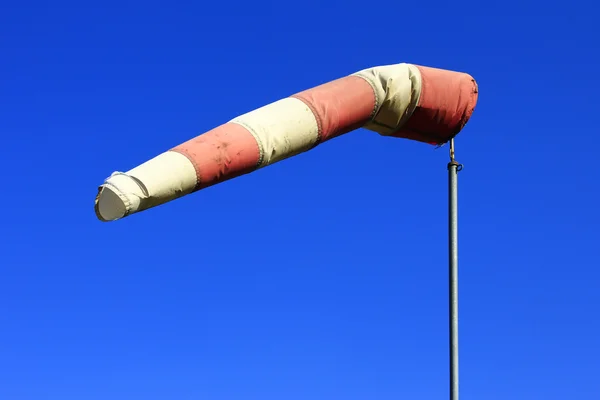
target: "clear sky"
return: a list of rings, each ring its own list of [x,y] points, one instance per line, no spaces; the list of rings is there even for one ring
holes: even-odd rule
[[[598,12],[590,2],[472,1],[451,2],[355,1],[287,2],[244,1],[135,1],[4,1],[0,15],[0,121],[2,174],[0,240],[0,400],[306,399],[317,400],[447,399],[447,150],[359,130],[326,143],[305,154],[117,222],[101,224],[94,215],[93,202],[97,187],[114,170],[127,170],[173,146],[248,111],[297,92],[370,66],[406,62],[468,72],[479,81],[479,105],[456,143],[458,161],[464,164],[460,179],[460,252],[461,392],[463,399],[600,399],[600,211],[600,175],[598,171],[599,59]]]

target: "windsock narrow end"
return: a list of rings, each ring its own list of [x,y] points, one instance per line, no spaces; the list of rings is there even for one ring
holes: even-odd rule
[[[113,172],[100,187],[95,202],[95,213],[100,221],[113,221],[156,206],[190,193],[194,190],[197,184],[197,175],[194,166],[185,155],[172,151],[163,153],[148,161],[126,172]]]
[[[117,220],[125,216],[127,212],[127,206],[122,197],[117,193],[117,189],[105,186],[101,186],[95,201],[95,211],[96,215],[100,221],[107,222]]]

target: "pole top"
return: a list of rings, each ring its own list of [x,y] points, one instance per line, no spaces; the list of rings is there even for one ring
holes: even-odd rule
[[[448,165],[448,170],[451,167],[455,166],[457,172],[461,170],[463,166],[455,160],[455,149],[454,138],[451,138],[449,144],[450,144],[449,149],[449,151],[450,161]]]

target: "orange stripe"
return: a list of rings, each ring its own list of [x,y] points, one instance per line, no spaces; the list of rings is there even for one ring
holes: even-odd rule
[[[359,128],[369,120],[375,107],[375,96],[372,88],[364,79],[354,76],[347,76],[304,91],[291,96],[304,102],[311,110],[316,117],[319,128],[319,142],[324,141]]]
[[[240,125],[233,123],[226,123],[177,146],[171,150],[183,154],[191,161],[195,168],[198,181],[196,190],[201,189],[255,170],[258,164],[260,153],[258,144],[249,131]]]
[[[413,114],[400,131],[392,136],[401,137],[434,144],[445,143],[461,131],[473,113],[478,97],[478,91],[476,82],[469,74],[421,66],[417,66],[422,76],[422,85],[419,103]]]

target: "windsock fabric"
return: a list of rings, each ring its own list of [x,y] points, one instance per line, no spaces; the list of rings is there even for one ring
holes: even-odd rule
[[[452,138],[464,127],[474,110],[478,95],[477,84],[469,74],[402,63],[367,69],[296,94],[247,113],[175,147],[127,172],[115,172],[100,186],[95,204],[96,216],[103,221],[111,221],[164,203],[215,184],[250,172],[306,151],[325,141],[361,127],[383,135],[409,139],[434,144],[443,144]]]

